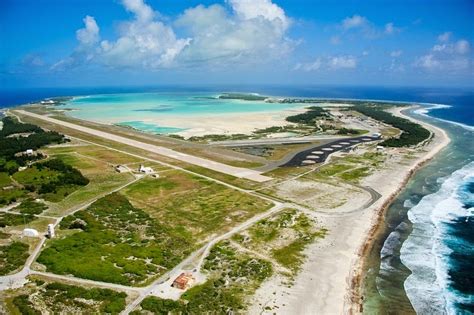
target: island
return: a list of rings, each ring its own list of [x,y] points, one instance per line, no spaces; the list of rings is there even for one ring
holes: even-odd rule
[[[117,122],[80,119],[64,109],[73,98],[46,100],[9,109],[2,118],[0,134],[0,312],[39,314],[49,312],[131,314],[305,314],[315,310],[323,314],[358,312],[363,298],[360,289],[364,256],[370,247],[387,207],[405,185],[415,171],[450,142],[443,130],[413,118],[410,113],[418,104],[355,100],[283,98],[240,93],[223,93],[217,98],[200,98],[201,102],[260,102],[259,106],[298,105],[278,112],[264,108],[261,112],[214,114],[185,130],[162,134],[122,125]],[[249,116],[268,118],[255,123]],[[172,116],[165,125],[174,127]],[[194,118],[183,116],[183,122]]]

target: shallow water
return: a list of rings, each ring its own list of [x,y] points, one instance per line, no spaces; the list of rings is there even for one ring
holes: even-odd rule
[[[280,112],[288,109],[305,107],[300,104],[290,104],[268,103],[261,101],[250,101],[223,99],[217,99],[218,94],[206,92],[178,93],[127,93],[94,95],[75,98],[58,108],[69,108],[75,110],[66,112],[73,117],[100,122],[112,122],[127,125],[145,131],[157,133],[171,133],[183,130],[156,124],[157,119],[169,117],[194,117],[198,120],[201,115],[212,115],[261,112]]]

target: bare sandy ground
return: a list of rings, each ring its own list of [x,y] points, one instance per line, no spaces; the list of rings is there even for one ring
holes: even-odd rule
[[[436,127],[417,121],[433,132],[434,138],[425,147],[414,150],[416,153],[410,158],[403,154],[390,149],[386,151],[390,157],[384,169],[373,174],[365,179],[362,185],[375,188],[383,197],[368,208],[357,212],[334,215],[315,214],[314,216],[322,225],[329,229],[329,233],[324,240],[319,240],[308,248],[306,253],[308,258],[301,271],[296,278],[293,285],[288,285],[286,280],[277,276],[264,283],[257,291],[249,310],[249,314],[325,314],[332,315],[336,314],[359,313],[359,300],[354,287],[358,287],[361,277],[362,257],[367,249],[366,244],[371,242],[384,210],[403,187],[413,172],[431,158],[448,144],[450,140],[444,131]],[[393,112],[401,116],[400,108]]]
[[[250,134],[257,129],[261,129],[274,126],[284,126],[290,124],[284,119],[288,116],[307,111],[302,107],[301,109],[294,109],[277,112],[271,111],[265,112],[243,113],[216,114],[196,115],[183,115],[179,116],[167,115],[163,115],[159,117],[145,117],[141,116],[136,119],[147,123],[154,124],[165,127],[183,128],[187,130],[176,132],[175,134],[188,138],[192,136],[200,136],[212,134],[238,134],[236,133]],[[104,123],[112,124],[121,122],[124,119],[116,119],[112,117],[104,120],[102,118],[99,122]]]

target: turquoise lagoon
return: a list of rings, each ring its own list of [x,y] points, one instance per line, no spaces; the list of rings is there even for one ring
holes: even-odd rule
[[[207,117],[217,115],[242,113],[275,112],[304,107],[304,104],[290,104],[268,103],[261,101],[251,101],[224,99],[219,99],[217,94],[192,92],[194,93],[128,93],[95,95],[76,97],[59,107],[71,109],[67,114],[76,118],[104,123],[112,123],[120,125],[124,125],[147,132],[156,133],[173,133],[185,130],[171,126],[162,126],[155,122],[161,118],[172,117],[194,117],[198,119],[203,116]]]

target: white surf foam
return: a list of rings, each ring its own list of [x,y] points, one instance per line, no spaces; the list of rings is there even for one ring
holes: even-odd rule
[[[406,208],[411,208],[415,206],[415,205],[410,199],[406,199],[403,204],[403,207]]]
[[[426,196],[415,206],[408,211],[409,220],[413,223],[413,230],[409,237],[402,245],[400,257],[404,265],[411,270],[412,274],[407,278],[404,284],[405,290],[415,310],[419,314],[455,314],[454,303],[463,301],[463,297],[449,290],[448,262],[447,260],[451,250],[443,244],[443,239],[449,236],[443,225],[461,216],[472,216],[470,209],[463,208],[463,203],[459,200],[458,191],[460,186],[469,179],[474,177],[474,162],[471,162],[445,179],[440,188],[437,192]]]
[[[423,107],[416,110],[414,112],[418,114],[432,118],[437,119],[444,122],[453,124],[461,127],[466,129],[470,131],[474,131],[474,126],[472,126],[465,124],[440,118],[429,115],[429,112],[435,109],[445,109],[453,107],[449,105],[437,104],[423,103],[423,105],[426,105],[430,107]]]

